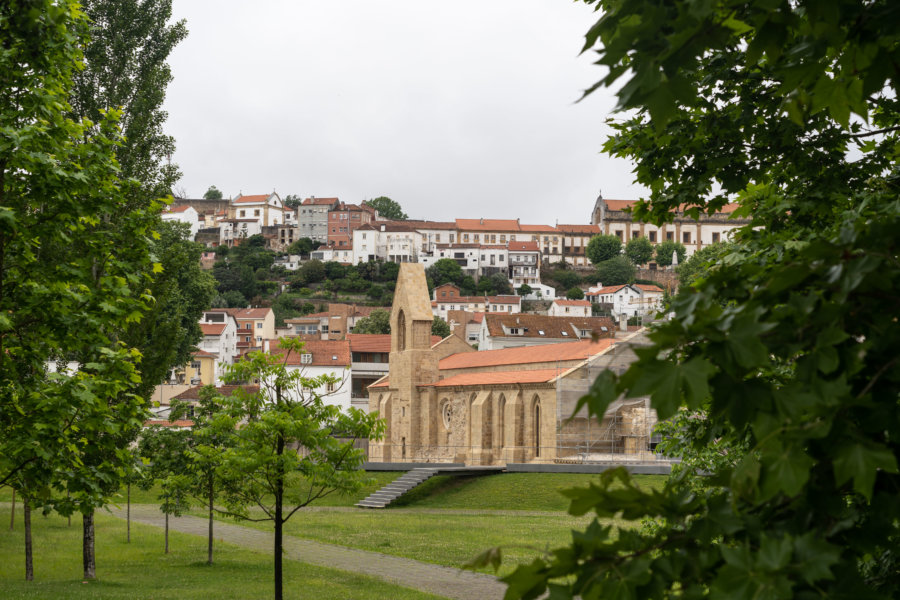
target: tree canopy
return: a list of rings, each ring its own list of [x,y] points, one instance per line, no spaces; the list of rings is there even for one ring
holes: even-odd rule
[[[594,265],[613,258],[621,254],[622,246],[621,240],[615,235],[600,234],[591,238],[585,251],[588,258]]]
[[[663,266],[669,266],[673,264],[673,255],[677,257],[679,265],[684,262],[686,254],[686,248],[682,243],[674,241],[666,240],[658,244],[655,249],[655,259],[658,265]]]
[[[404,220],[408,219],[408,215],[403,210],[399,203],[386,196],[381,196],[367,201],[365,203],[376,210],[381,218],[391,220]]]
[[[616,257],[602,262],[597,265],[596,272],[597,281],[601,283],[605,286],[610,285],[618,285],[630,283],[634,280],[635,272],[635,267],[627,257],[620,255]]]
[[[652,259],[654,252],[653,244],[645,237],[639,237],[628,241],[625,247],[625,254],[632,263],[636,266],[644,265]]]
[[[572,514],[654,520],[652,526],[616,532],[596,520],[573,536],[572,544],[513,572],[507,598],[535,598],[551,587],[550,597],[769,598],[855,597],[892,598],[900,594],[900,505],[897,501],[900,434],[898,347],[900,326],[895,318],[900,283],[897,157],[900,127],[899,80],[892,65],[900,64],[897,4],[891,0],[710,1],[590,0],[603,14],[587,35],[586,49],[595,48],[608,74],[589,91],[627,79],[618,93],[620,109],[629,111],[606,144],[607,152],[636,161],[636,180],[651,192],[634,210],[636,218],[661,224],[679,210],[693,218],[736,200],[750,224],[735,234],[735,245],[704,278],[681,290],[670,306],[675,317],[650,333],[652,344],[624,374],[603,373],[580,404],[599,417],[616,398],[649,396],[661,420],[686,410],[692,427],[680,435],[683,452],[696,457],[717,443],[730,450],[700,472],[685,468],[660,491],[641,491],[623,469],[607,471],[588,489],[570,491]]]
[[[215,185],[211,185],[203,195],[203,199],[219,200],[223,198],[223,194]]]

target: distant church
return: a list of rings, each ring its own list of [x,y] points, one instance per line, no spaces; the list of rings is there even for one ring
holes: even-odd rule
[[[601,420],[587,417],[583,411],[570,420],[578,399],[585,394],[598,373],[607,368],[620,372],[635,358],[630,346],[641,339],[639,333],[617,339],[587,340],[557,344],[484,351],[476,351],[457,336],[451,336],[432,346],[430,339],[433,316],[423,265],[404,262],[400,267],[391,315],[391,348],[388,375],[369,387],[369,411],[378,411],[387,424],[384,440],[369,442],[369,460],[375,462],[461,462],[470,465],[494,465],[529,462],[573,462],[626,459],[653,459],[650,445],[655,416],[646,399],[618,400]]]

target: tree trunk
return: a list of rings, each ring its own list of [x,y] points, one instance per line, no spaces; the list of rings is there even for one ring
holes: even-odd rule
[[[130,481],[127,484],[127,497],[126,520],[126,526],[127,530],[126,541],[130,544]]]
[[[208,483],[208,562],[209,566],[213,564],[213,528],[214,527],[213,518],[214,492],[213,477],[210,473]]]
[[[26,581],[33,581],[33,555],[31,523],[31,506],[27,497],[23,497],[23,512],[25,535],[25,577]]]
[[[89,512],[83,514],[83,561],[84,579],[96,579],[96,570],[94,546],[95,546],[94,515],[93,509]]]
[[[165,553],[168,554],[169,552],[169,514],[165,512]]]
[[[13,487],[12,494],[12,500],[11,511],[10,526],[9,528],[12,532],[14,529],[15,511],[16,495],[16,491]]]
[[[276,474],[274,496],[275,503],[274,520],[274,565],[275,587],[275,600],[283,600],[283,580],[282,561],[283,533],[283,503],[284,475],[280,472]],[[280,457],[283,453],[285,444],[283,439],[279,434],[276,445],[276,454]]]

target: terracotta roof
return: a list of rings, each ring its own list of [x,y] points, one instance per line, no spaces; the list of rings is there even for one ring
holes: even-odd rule
[[[499,304],[521,304],[521,297],[513,295],[505,295],[501,296],[488,296],[488,303]]]
[[[350,348],[352,352],[390,352],[391,348],[391,334],[347,334],[346,337],[350,344]],[[442,338],[439,336],[431,335],[431,345],[438,343]]]
[[[190,205],[183,205],[175,207],[171,207],[165,212],[168,213],[180,213],[184,212],[190,208],[191,208]]]
[[[340,201],[338,198],[305,198],[302,203],[304,205],[330,205]]]
[[[477,231],[511,231],[516,232],[521,231],[518,220],[504,219],[456,219],[456,225],[459,230]]]
[[[288,355],[285,364],[289,366],[328,366],[345,367],[351,365],[350,345],[348,340],[318,340],[316,341],[306,341],[302,352],[298,353],[291,351]],[[286,351],[276,347],[269,352],[274,355],[284,355]],[[304,363],[301,358],[301,354],[312,354],[311,362]]]
[[[554,299],[553,303],[559,306],[571,306],[590,307],[591,305],[590,301],[582,300]]]
[[[632,284],[632,286],[639,289],[643,291],[663,293],[663,290],[659,287],[655,285],[645,284]]]
[[[387,232],[412,232],[417,231],[415,227],[402,222],[388,221],[377,221],[364,224],[355,228],[355,230],[372,231],[381,231],[382,229]]]
[[[621,285],[605,286],[598,290],[593,292],[587,292],[586,295],[591,296],[614,293],[622,289],[623,288],[628,287],[626,283]]]
[[[454,354],[441,360],[439,366],[440,371],[457,369],[561,361],[583,360],[605,350],[616,342],[611,338],[604,338],[596,341],[588,340],[533,346],[528,346]]]
[[[609,210],[614,210],[619,211],[629,209],[639,202],[638,200],[604,200]],[[738,209],[740,205],[735,203],[731,203],[725,205],[716,212],[719,213],[729,214]],[[677,211],[683,211],[687,205],[683,204],[678,207]]]
[[[178,420],[174,421],[162,420],[146,420],[143,425],[146,427],[154,426],[165,427],[192,427],[195,423],[191,420]]]
[[[485,315],[486,324],[490,335],[496,337],[514,337],[548,339],[575,339],[581,330],[589,330],[601,334],[612,332],[616,326],[610,318],[599,317],[551,316],[516,313],[518,314],[490,313]],[[507,328],[519,328],[520,334],[513,336],[505,333],[503,329],[504,324]],[[607,332],[602,331],[601,327],[607,327]]]
[[[222,385],[215,388],[217,392],[223,396],[229,397],[233,395],[234,391],[241,388],[250,393],[256,393],[259,389],[259,385]],[[173,397],[172,400],[198,400],[200,392],[205,386],[194,386]]]
[[[600,233],[600,229],[598,225],[568,224],[556,225],[557,230],[566,233],[587,234],[592,235],[596,235]]]
[[[378,388],[389,387],[389,380],[385,378],[385,379],[369,386],[367,387],[370,388]]]
[[[224,331],[226,327],[226,324],[208,323],[201,323],[200,325],[203,335],[208,336],[214,336],[221,335]]]
[[[270,308],[225,308],[224,311],[238,319],[263,319],[273,310]]]
[[[541,369],[529,371],[506,371],[460,374],[446,378],[432,385],[436,387],[468,386],[481,385],[492,385],[536,383],[543,383],[548,382],[562,373],[558,369]]]
[[[192,353],[192,357],[201,358],[218,358],[218,354],[200,350]]]
[[[513,241],[509,243],[508,247],[510,251],[520,251],[518,252],[528,251],[539,252],[540,250],[536,241]]]
[[[481,312],[474,312],[473,315],[472,320],[477,323],[481,323],[483,321],[485,313]]]
[[[235,199],[231,202],[234,204],[253,203],[262,203],[266,202],[269,196],[267,195],[246,195]]]
[[[521,225],[521,231],[526,232],[537,232],[556,233],[560,233],[555,227],[547,225]]]
[[[431,229],[456,230],[456,223],[450,222],[438,222],[414,220],[408,220],[404,222],[418,229]]]

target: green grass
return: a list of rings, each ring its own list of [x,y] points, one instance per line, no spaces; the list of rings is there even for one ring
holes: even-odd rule
[[[587,486],[589,482],[598,480],[599,475],[570,473],[507,473],[499,475],[466,477],[440,476],[434,477],[395,502],[392,506],[417,508],[474,509],[544,511],[567,511],[570,501],[560,493],[564,489]],[[636,475],[635,480],[640,487],[660,490],[668,476],[659,475]]]
[[[222,542],[217,543],[215,563],[212,567],[205,565],[205,538],[174,533],[170,534],[171,553],[163,554],[163,531],[153,527],[132,523],[132,543],[125,543],[125,521],[98,514],[96,526],[97,581],[84,583],[81,578],[81,527],[78,519],[68,528],[64,517],[33,515],[35,582],[24,582],[24,536],[21,513],[18,509],[16,530],[8,533],[9,509],[5,506],[0,512],[0,557],[0,596],[3,600],[62,598],[74,600],[91,599],[177,599],[182,600],[215,598],[220,600],[271,597],[273,593],[271,556],[244,550]],[[383,582],[373,578],[286,560],[284,564],[284,582],[285,598],[306,598],[329,599],[364,598],[433,599],[438,597]]]
[[[285,525],[285,534],[296,537],[372,551],[453,567],[461,567],[489,547],[502,546],[503,559],[502,575],[512,571],[516,565],[531,562],[541,551],[558,547],[571,542],[571,529],[585,529],[590,517],[573,517],[560,513],[539,516],[529,515],[490,514],[472,515],[447,512],[416,512],[362,509],[354,512],[337,512],[319,511],[298,513]],[[273,525],[268,522],[256,523],[244,522],[240,525],[271,531]],[[628,522],[614,521],[619,527],[628,527]]]

